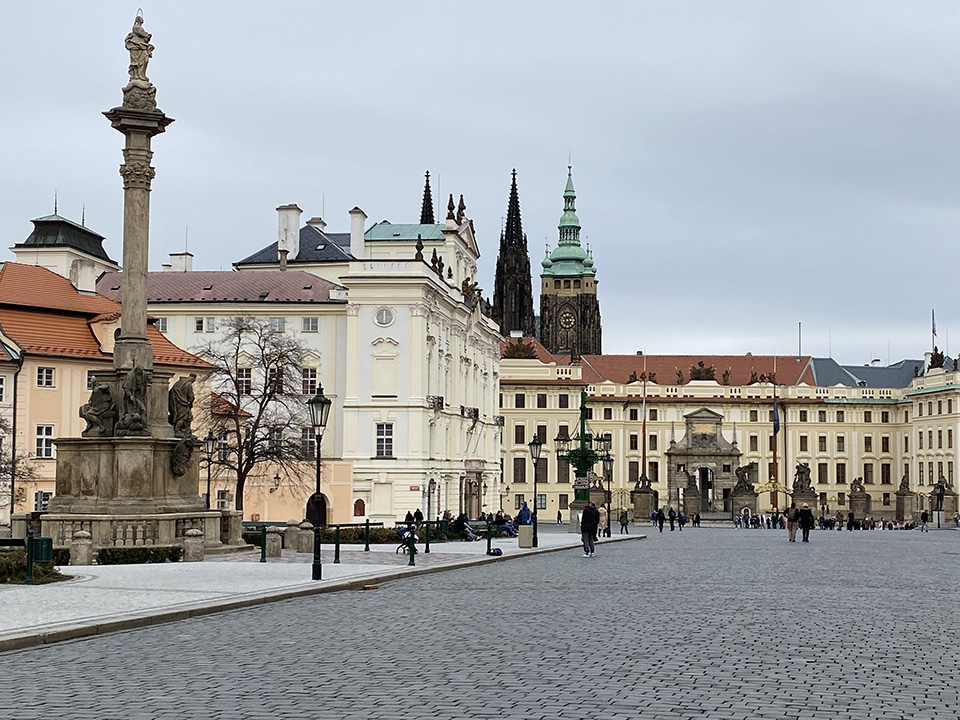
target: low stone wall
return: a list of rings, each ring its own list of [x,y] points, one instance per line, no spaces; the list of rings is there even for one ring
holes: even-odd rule
[[[95,550],[105,547],[125,547],[182,545],[188,530],[202,531],[205,548],[221,547],[221,525],[223,514],[220,510],[194,512],[135,515],[106,515],[45,513],[40,518],[40,535],[53,538],[54,547],[63,548],[69,547],[76,531],[84,531],[89,533]],[[20,537],[26,534],[26,518],[14,518],[14,535]],[[239,524],[239,520],[231,517],[228,525]]]

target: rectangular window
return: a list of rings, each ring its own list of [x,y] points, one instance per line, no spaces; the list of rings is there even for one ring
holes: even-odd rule
[[[890,415],[889,411],[882,411],[881,414],[881,423],[889,423],[890,421]]]
[[[836,444],[837,452],[841,453],[845,452],[845,436],[839,434],[836,438]]]
[[[316,394],[317,390],[317,368],[301,368],[302,378],[302,394],[306,396],[311,396]]]
[[[937,403],[937,414],[942,414],[942,400],[938,400]]]
[[[845,415],[844,411],[840,410],[838,410],[836,414],[836,421],[837,423],[841,423],[845,422]]]
[[[864,422],[867,423],[872,423],[872,411],[864,411]]]
[[[270,428],[268,438],[269,452],[271,455],[278,456],[282,454],[283,428]]]
[[[864,436],[864,453],[870,453],[873,451],[872,440],[872,436]]]
[[[954,479],[954,464],[952,460],[947,462],[948,473],[947,478],[948,482],[952,487]]]
[[[525,494],[514,494],[514,509],[517,510],[521,509],[523,503],[525,499]]]
[[[543,484],[547,483],[548,479],[548,463],[544,462],[540,462],[536,464],[535,469],[536,479],[539,484]]]
[[[943,474],[943,463],[942,461],[938,461],[937,466],[937,475],[938,481],[944,477]]]
[[[932,450],[933,448],[933,430],[931,429],[932,430],[928,430],[928,448]]]
[[[218,439],[217,451],[219,462],[226,462],[230,456],[229,433],[225,430],[219,430],[217,435]]]
[[[904,436],[904,453],[909,452],[909,436]]]
[[[36,491],[34,495],[35,509],[36,512],[44,512],[48,510],[48,505],[52,495],[50,492],[40,491]]]
[[[921,432],[918,432],[918,449],[922,450],[923,448],[924,450],[924,436],[923,431],[919,431]]]
[[[846,484],[846,467],[845,463],[839,462],[836,465],[836,480],[837,484]]]
[[[316,460],[316,437],[314,428],[310,427],[301,428],[301,458],[305,460]]]
[[[525,395],[521,393],[517,393],[515,396],[515,408],[520,409],[525,408]]]
[[[891,502],[891,496],[889,492],[887,492],[882,494],[882,504],[885,506],[890,506]]]
[[[639,450],[639,436],[635,433],[631,433],[629,436],[629,449],[634,451]]]
[[[891,465],[888,463],[881,463],[881,484],[891,484],[892,480]]]
[[[528,461],[526,457],[513,457],[513,482],[517,484],[521,484],[526,482],[526,469]]]
[[[937,479],[934,474],[934,465],[932,461],[928,463],[929,477],[929,482],[932,486],[935,484]]]
[[[319,319],[316,317],[302,317],[302,333],[317,333],[319,328]]]
[[[202,317],[195,317],[195,332],[201,333],[204,331],[205,323],[205,319]]]
[[[160,317],[156,319],[155,325],[161,333],[166,333],[168,330],[168,318],[164,317]]]
[[[927,405],[927,414],[928,416],[933,414],[933,402],[929,401]]]
[[[543,409],[547,407],[547,397],[546,393],[537,393],[537,409]]]
[[[638,421],[639,413],[638,408],[631,408],[629,411],[629,421]]]
[[[924,466],[924,462],[918,462],[918,485],[925,485]]]
[[[948,399],[947,402],[947,412],[948,414],[952,414],[953,410],[952,409],[952,399]]]
[[[569,503],[568,494],[563,493],[559,495],[559,510],[569,510]]]
[[[652,483],[659,482],[659,461],[648,461],[648,478]]]
[[[376,423],[376,457],[383,458],[392,458],[394,454],[393,442],[394,436],[392,423]]]
[[[658,410],[654,408],[648,409],[648,419],[651,421],[658,421]]]
[[[749,436],[749,451],[754,452],[758,452],[758,436],[754,434]]]
[[[237,391],[240,396],[252,394],[252,368],[238,368],[236,372],[237,376]]]
[[[752,422],[758,422],[758,411],[756,410],[750,410],[749,413],[749,421]]]
[[[570,483],[570,466],[568,460],[557,459],[557,483]]]
[[[94,371],[87,371],[86,378],[86,388],[88,391],[93,389],[96,382],[96,379]],[[2,389],[0,389],[0,402],[4,401],[3,400],[2,395]],[[2,385],[2,378],[0,378],[0,385]]]
[[[800,452],[808,452],[808,436],[804,434],[800,436],[799,440],[800,448]]]
[[[827,415],[826,411],[822,410],[818,411],[818,422],[825,423],[827,420]]]
[[[637,461],[628,461],[628,482],[636,484],[639,480],[640,468],[640,463]]]
[[[215,317],[205,317],[205,327],[204,329],[206,333],[214,333],[216,329],[216,322]]]
[[[648,449],[652,451],[658,451],[658,433],[651,433],[648,437]]]
[[[536,436],[540,441],[544,446],[547,442],[547,429],[545,425],[538,425],[536,429]]]
[[[564,393],[558,396],[558,407],[561,409],[565,409],[569,408],[569,395]]]
[[[55,387],[55,369],[51,367],[37,367],[37,387],[43,387],[50,388]]]
[[[839,491],[838,496],[838,505],[843,506],[847,505],[846,504],[846,497],[845,493]]]
[[[824,435],[818,435],[818,451],[822,453],[827,451],[827,437]]]
[[[801,410],[799,414],[799,418],[800,422],[808,422],[808,411],[806,410]]]
[[[285,390],[284,385],[284,372],[279,368],[272,367],[268,369],[268,392],[269,392],[275,395],[283,395]]]
[[[591,407],[587,407],[586,410],[586,419],[589,420],[593,420],[594,418],[593,412],[593,408]]]
[[[943,434],[942,430],[937,429],[937,445],[938,449],[942,449],[943,445]]]
[[[568,425],[564,424],[560,424],[558,427],[558,437],[565,438],[569,439],[569,430]]]
[[[953,432],[952,428],[948,428],[947,433],[947,448],[952,450],[953,446]],[[3,389],[2,382],[0,382],[0,403],[3,399]],[[1,377],[0,381],[2,381]]]
[[[269,320],[269,327],[272,332],[280,333],[285,332],[285,318],[281,317],[271,317]]]
[[[881,453],[890,453],[890,440],[889,436],[883,436],[881,439]]]
[[[515,435],[514,444],[518,445],[522,445],[526,443],[525,436],[525,425],[521,424],[515,424]]]
[[[818,463],[817,472],[817,483],[822,485],[828,483],[828,463]]]
[[[37,458],[54,458],[54,445],[53,441],[54,433],[54,425],[36,425],[36,452],[35,454]]]

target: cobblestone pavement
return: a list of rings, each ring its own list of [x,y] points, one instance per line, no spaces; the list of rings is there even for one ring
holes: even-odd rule
[[[956,718],[958,705],[957,593],[960,532],[814,531],[810,544],[789,544],[783,531],[688,528],[682,532],[650,532],[647,541],[598,545],[596,558],[587,559],[574,549],[386,583],[379,590],[321,595],[133,631],[0,655],[0,718],[197,718],[225,720],[267,718],[354,718],[394,720],[420,718],[662,718],[667,719]]]

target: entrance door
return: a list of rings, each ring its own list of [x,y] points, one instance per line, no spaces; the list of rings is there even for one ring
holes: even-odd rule
[[[714,500],[713,475],[711,469],[706,467],[701,467],[697,469],[698,480],[701,496],[701,512],[712,512],[714,509]]]

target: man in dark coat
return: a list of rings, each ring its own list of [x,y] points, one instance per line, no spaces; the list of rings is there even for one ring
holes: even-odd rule
[[[802,535],[802,542],[809,542],[809,536],[810,530],[814,527],[815,521],[814,515],[808,504],[804,503],[801,508],[799,514],[799,523]]]
[[[590,503],[589,505],[585,505],[582,511],[580,525],[584,557],[593,557],[595,549],[595,541],[596,533],[599,527],[600,519],[600,515],[599,511],[594,503]]]

